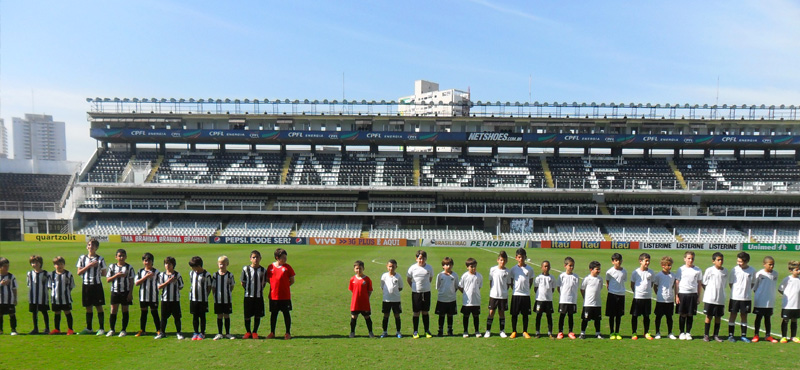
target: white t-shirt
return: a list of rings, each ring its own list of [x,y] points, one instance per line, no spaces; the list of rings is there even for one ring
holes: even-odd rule
[[[580,276],[575,273],[571,274],[566,274],[568,273],[564,272],[560,274],[559,278],[556,283],[556,286],[560,288],[560,295],[559,304],[577,304],[577,293],[580,285]]]
[[[778,288],[779,291],[783,292],[782,307],[784,309],[800,309],[800,278],[795,278],[791,276],[787,276],[782,282]]]
[[[605,278],[609,285],[608,288],[608,292],[612,294],[625,296],[626,290],[624,285],[627,280],[627,271],[623,268],[618,270],[612,266],[606,273]]]
[[[546,275],[540,274],[535,278],[534,282],[534,286],[537,288],[536,293],[536,298],[535,300],[539,302],[548,301],[552,302],[553,298],[553,292],[556,286],[556,279],[551,275]]]
[[[726,301],[725,286],[729,278],[729,271],[724,267],[721,269],[717,269],[714,265],[705,270],[703,277],[704,293],[703,298],[703,302],[706,303],[720,305],[725,305]]]
[[[733,269],[730,274],[729,280],[729,284],[732,284],[731,291],[731,299],[739,301],[751,301],[751,292],[754,282],[755,270],[751,265],[744,269],[737,265]]]
[[[461,277],[458,283],[459,288],[461,288],[463,292],[462,299],[462,306],[481,306],[481,292],[483,278],[481,274],[477,272],[474,275],[469,272],[465,272]]]
[[[417,264],[415,264],[408,268],[407,278],[411,278],[412,282],[411,286],[412,292],[416,293],[431,292],[431,283],[433,276],[433,269],[430,264],[426,264],[424,267]]]
[[[648,268],[649,269],[642,271],[639,267],[632,272],[631,277],[631,281],[634,285],[634,299],[652,299],[652,289],[654,282],[654,271]]]
[[[534,273],[533,268],[528,265],[524,267],[520,267],[519,265],[516,265],[510,269],[512,277],[513,283],[513,296],[530,296],[531,282],[534,278]]]
[[[778,274],[775,270],[769,273],[768,273],[763,269],[756,273],[754,280],[754,303],[753,307],[766,308],[773,308],[775,303]]]
[[[601,278],[598,276],[587,275],[583,280],[581,286],[581,290],[585,290],[585,294],[583,304],[584,307],[601,307],[601,293],[603,282]]]
[[[679,281],[678,288],[678,294],[698,293],[699,284],[701,284],[703,280],[702,271],[696,266],[689,267],[685,265],[680,267],[675,275],[675,279]]]
[[[653,276],[653,284],[657,286],[656,297],[656,302],[670,303],[674,303],[675,298],[674,285],[676,279],[675,275],[671,272],[668,274],[664,274],[662,270]]]
[[[403,284],[398,274],[391,275],[388,271],[381,276],[381,287],[383,294],[383,302],[401,302],[401,296],[400,291],[402,290]]]
[[[501,299],[508,299],[508,293],[509,285],[513,284],[513,280],[510,271],[506,268],[500,269],[499,266],[493,266],[490,270],[490,298]]]
[[[443,272],[442,272],[437,275],[436,283],[436,287],[438,294],[437,301],[444,302],[455,302],[456,298],[456,293],[458,286],[459,279],[457,274],[453,272],[449,275]]]

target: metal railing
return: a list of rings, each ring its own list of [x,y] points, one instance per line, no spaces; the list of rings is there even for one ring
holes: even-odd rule
[[[26,212],[30,211],[34,212],[60,212],[61,210],[58,202],[29,202],[7,201],[0,201],[0,211],[22,211]]]

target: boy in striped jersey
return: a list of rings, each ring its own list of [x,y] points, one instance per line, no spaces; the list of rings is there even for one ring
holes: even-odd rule
[[[153,318],[155,327],[158,335],[160,332],[160,320],[158,312],[159,295],[157,278],[158,280],[159,271],[153,267],[154,257],[151,253],[147,252],[142,257],[144,268],[140,269],[136,277],[135,285],[139,286],[139,297],[141,313],[140,322],[140,330],[136,335],[138,338],[146,333],[147,315],[149,310]]]
[[[166,324],[170,316],[174,317],[176,332],[176,338],[179,340],[185,339],[181,333],[181,320],[180,291],[183,287],[184,283],[180,273],[175,270],[176,260],[173,256],[169,256],[164,259],[165,272],[161,272],[158,276],[158,289],[162,290],[161,329],[155,339],[161,339],[165,337]]]
[[[47,312],[49,311],[48,298],[48,294],[47,290],[50,283],[50,277],[48,272],[42,269],[43,261],[42,257],[37,255],[33,255],[28,259],[33,269],[27,273],[27,285],[29,289],[29,310],[32,314],[33,320],[33,329],[28,335],[34,335],[39,334],[38,327],[38,314],[40,311],[43,315],[43,320],[45,325],[45,329],[44,333],[49,333],[49,317]]]
[[[229,333],[231,324],[230,315],[232,312],[232,302],[231,297],[235,282],[233,274],[228,269],[229,261],[228,257],[223,255],[218,258],[218,265],[219,271],[212,275],[211,280],[211,285],[214,296],[214,312],[217,316],[218,333],[214,338],[215,341],[223,338],[234,339],[235,337]],[[223,319],[225,327],[225,336],[223,336]]]
[[[118,337],[123,337],[127,335],[126,331],[129,320],[129,307],[132,303],[132,290],[134,285],[135,277],[134,269],[130,264],[126,263],[127,253],[124,249],[118,249],[115,256],[117,263],[109,266],[107,274],[107,282],[111,284],[111,310],[109,320],[110,329],[106,336],[110,337],[113,336],[118,312],[121,304],[122,308],[122,328]]]
[[[16,328],[16,319],[15,310],[17,303],[17,285],[16,280],[13,274],[9,273],[10,261],[6,258],[0,256],[0,335],[3,331],[3,316],[8,315],[10,323],[12,336],[17,335]]]
[[[93,319],[92,306],[96,308],[98,319],[99,329],[96,335],[102,335],[105,333],[104,328],[104,314],[103,307],[105,300],[101,279],[106,273],[107,268],[106,263],[103,257],[97,254],[100,242],[93,238],[87,244],[86,248],[88,253],[79,257],[76,267],[78,275],[83,276],[82,293],[82,304],[86,309],[86,328],[79,334],[90,334],[94,333],[92,329],[92,319]]]
[[[203,262],[202,258],[198,256],[193,256],[188,264],[192,269],[189,274],[190,278],[190,312],[193,316],[193,324],[194,332],[192,340],[201,340],[205,338],[206,322],[206,314],[208,311],[208,296],[211,291],[211,275],[203,267]]]
[[[58,256],[53,259],[54,271],[51,275],[51,279],[50,286],[52,302],[52,309],[54,313],[54,323],[55,329],[49,334],[60,334],[61,311],[64,311],[67,321],[68,330],[66,335],[74,335],[73,326],[73,318],[71,313],[72,305],[72,301],[71,292],[74,288],[74,279],[72,274],[65,269],[65,260],[62,256]]]
[[[244,339],[258,339],[257,333],[261,319],[265,314],[263,294],[263,290],[266,284],[266,269],[260,265],[261,255],[258,250],[253,250],[250,255],[251,265],[243,267],[242,273],[240,278],[241,284],[245,291],[243,304],[246,334],[244,335]],[[255,323],[251,332],[251,317]]]
[[[277,248],[274,253],[274,257],[276,261],[269,265],[266,271],[267,278],[270,285],[269,305],[271,314],[270,321],[270,332],[267,339],[271,339],[275,337],[275,330],[277,322],[278,313],[282,312],[285,325],[285,340],[291,339],[291,313],[292,307],[290,287],[294,282],[295,273],[292,267],[286,263],[288,252],[281,248]]]

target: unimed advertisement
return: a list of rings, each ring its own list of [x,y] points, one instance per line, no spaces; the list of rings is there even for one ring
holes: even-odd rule
[[[744,243],[743,246],[743,250],[750,251],[786,251],[795,252],[800,251],[800,244],[788,243]]]

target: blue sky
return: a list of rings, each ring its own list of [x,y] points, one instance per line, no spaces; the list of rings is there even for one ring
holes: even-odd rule
[[[633,2],[629,1],[514,1],[488,0],[394,1],[67,1],[7,1],[0,2],[1,114],[10,130],[10,118],[32,112],[49,114],[67,123],[68,160],[87,161],[96,144],[88,136],[86,97],[247,98],[340,99],[344,72],[347,99],[390,100],[413,93],[413,80],[424,79],[439,82],[442,88],[471,89],[473,100],[527,101],[531,76],[533,101],[672,103],[715,103],[719,78],[719,104],[800,104],[800,2],[790,0]]]

